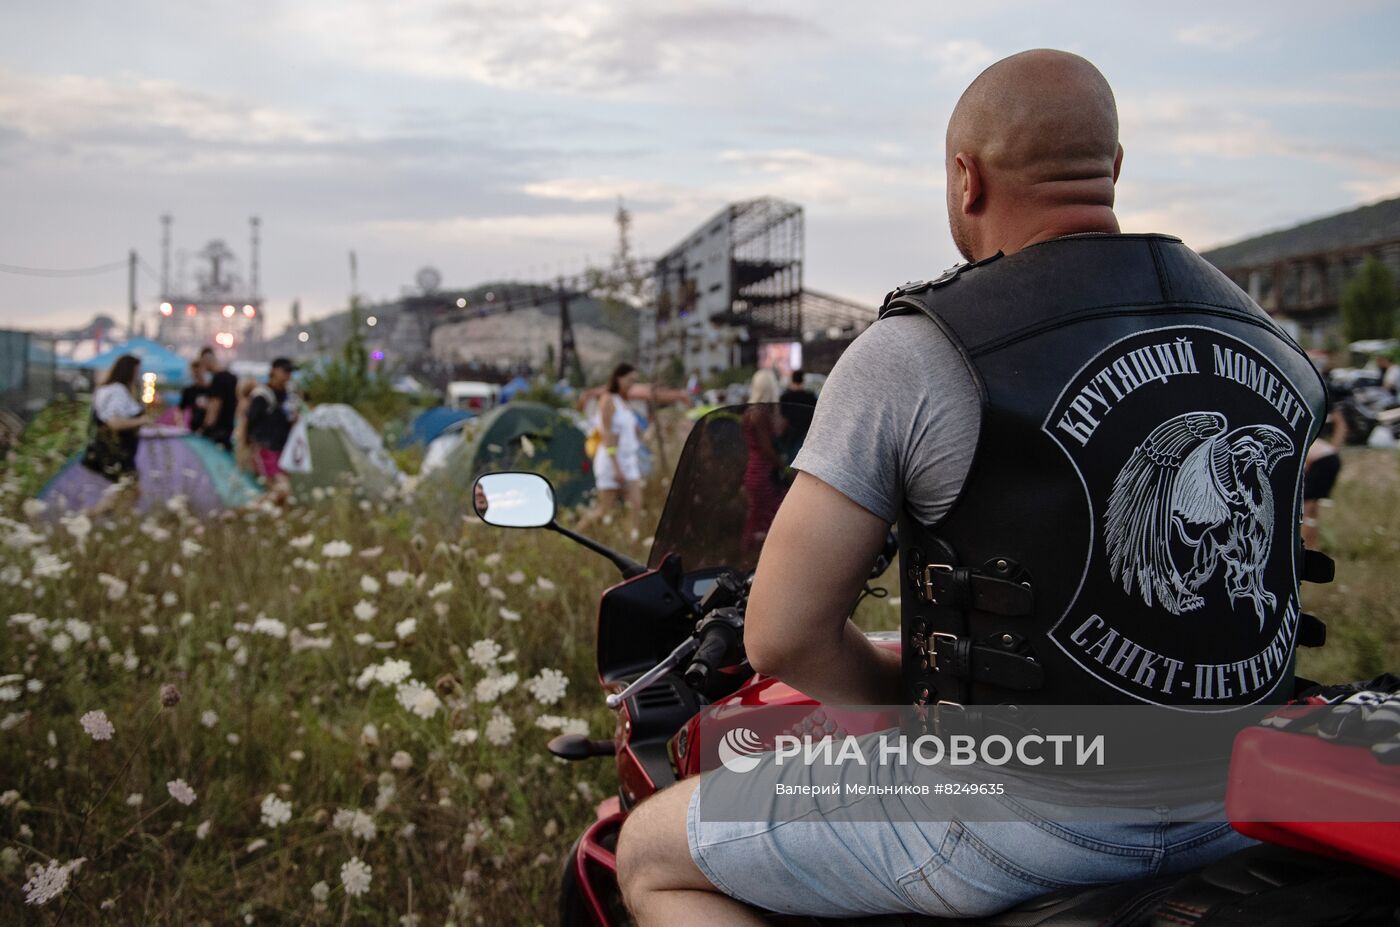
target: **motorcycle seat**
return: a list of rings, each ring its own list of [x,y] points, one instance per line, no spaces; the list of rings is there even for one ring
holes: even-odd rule
[[[1252,927],[1330,925],[1365,927],[1400,924],[1400,881],[1352,864],[1274,846],[1259,844],[1187,873],[1113,884],[1070,888],[1039,897],[995,915],[977,919],[954,919],[916,915],[892,915],[841,921],[819,920],[807,923],[826,927],[936,927]]]

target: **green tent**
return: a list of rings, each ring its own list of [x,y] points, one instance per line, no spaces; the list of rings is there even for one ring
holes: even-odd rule
[[[448,455],[442,465],[423,475],[418,490],[436,504],[463,506],[470,504],[472,482],[482,473],[503,470],[525,470],[544,473],[554,485],[558,504],[565,507],[580,504],[594,487],[591,466],[584,453],[586,435],[571,413],[540,403],[513,400],[464,425],[461,441]]]
[[[393,461],[384,450],[381,438],[364,419],[349,406],[332,404],[319,406],[304,415],[305,450],[309,453],[309,473],[287,467],[294,494],[302,497],[317,488],[351,487],[371,495],[385,495],[396,485],[399,475]],[[289,439],[289,449],[284,455],[284,468],[288,454],[300,458],[298,427]]]

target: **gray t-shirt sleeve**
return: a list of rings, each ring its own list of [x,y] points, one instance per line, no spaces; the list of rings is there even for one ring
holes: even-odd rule
[[[972,463],[982,411],[976,382],[955,347],[934,322],[919,314],[882,319],[860,335],[843,354],[821,390],[809,434],[793,466],[818,478],[879,517],[893,523],[904,505],[922,524],[931,525],[940,520],[956,499]]]

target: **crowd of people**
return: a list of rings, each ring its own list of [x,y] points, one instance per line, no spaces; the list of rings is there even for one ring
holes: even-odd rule
[[[190,365],[190,384],[183,389],[172,418],[158,392],[143,401],[140,357],[126,353],[116,359],[94,392],[88,442],[81,463],[113,484],[96,508],[98,512],[133,503],[139,495],[137,460],[141,428],[161,424],[181,426],[232,453],[241,469],[261,479],[272,501],[285,502],[290,493],[290,482],[278,463],[302,404],[292,388],[293,363],[284,357],[272,360],[265,383],[252,378],[240,379],[223,366],[214,349],[206,347]]]

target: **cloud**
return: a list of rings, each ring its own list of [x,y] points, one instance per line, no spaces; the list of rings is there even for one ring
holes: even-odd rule
[[[509,0],[401,0],[396,4],[348,7],[344,4],[296,5],[286,13],[288,26],[332,54],[377,69],[422,77],[469,80],[489,87],[587,94],[621,90],[681,74],[693,79],[732,76],[734,65],[754,54],[755,44],[808,39],[821,33],[813,23],[796,16],[718,0],[669,0],[664,4],[634,0],[582,2],[555,0],[524,4]]]
[[[938,64],[941,77],[946,81],[966,83],[1002,56],[977,40],[967,39],[952,39],[934,44],[927,52],[929,58]]]
[[[1258,34],[1255,29],[1217,22],[1207,22],[1180,29],[1175,33],[1175,39],[1181,44],[1210,51],[1222,52],[1232,50],[1253,40]]]

